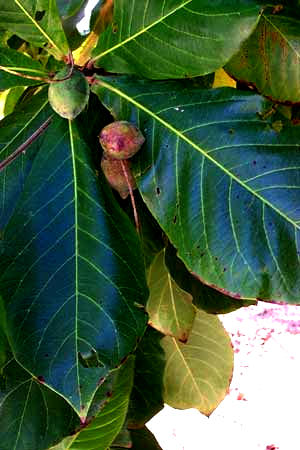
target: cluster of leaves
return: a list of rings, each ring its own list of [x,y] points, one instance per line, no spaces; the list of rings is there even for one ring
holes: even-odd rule
[[[131,448],[159,449],[159,445],[144,425],[166,403],[177,408],[195,408],[209,416],[227,393],[232,373],[233,358],[230,340],[216,315],[263,300],[299,304],[300,184],[300,71],[300,9],[298,1],[282,1],[280,5],[254,0],[107,0],[98,2],[91,17],[91,33],[82,37],[75,28],[88,1],[82,0],[0,0],[0,85],[4,117],[0,124],[0,450],[86,449]],[[100,169],[101,149],[97,138],[102,128],[114,119],[130,121],[140,128],[146,140],[140,152],[132,158],[132,169],[138,188],[134,193],[140,222],[139,235],[135,230],[130,200],[121,200],[107,183]],[[56,73],[72,63],[87,79],[91,90],[88,105],[75,120],[66,120],[52,110],[48,100],[48,89]]]

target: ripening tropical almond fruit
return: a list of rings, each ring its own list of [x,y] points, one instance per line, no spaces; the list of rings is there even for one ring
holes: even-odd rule
[[[122,199],[126,199],[130,192],[129,185],[132,189],[136,188],[135,180],[131,172],[130,167],[130,161],[126,160],[115,159],[108,157],[103,153],[101,161],[101,167],[104,174],[108,182],[113,189],[117,190],[120,195]],[[125,169],[127,176],[127,179],[124,172]]]
[[[48,97],[50,104],[56,113],[60,115],[62,118],[73,119],[80,114],[87,104],[88,103],[90,90],[89,85],[84,75],[76,69],[74,69],[70,78],[65,80],[51,83],[48,90]],[[58,80],[66,77],[69,71],[69,67],[67,66],[57,73],[54,79]]]
[[[126,121],[116,121],[104,127],[100,133],[99,140],[105,154],[112,158],[123,160],[130,158],[138,152],[145,140],[145,138],[137,127],[131,123]]]

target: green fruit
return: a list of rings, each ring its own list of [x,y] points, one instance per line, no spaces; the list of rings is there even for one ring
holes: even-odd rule
[[[100,143],[103,149],[105,154],[112,158],[123,160],[130,158],[140,149],[145,140],[144,136],[142,134],[137,127],[130,123],[126,121],[116,121],[104,127],[101,132],[99,138]]]
[[[48,90],[48,99],[54,111],[62,117],[69,119],[73,119],[80,114],[87,104],[88,103],[90,88],[89,90],[89,85],[84,75],[78,70],[74,69],[71,77],[63,81],[51,83]],[[57,73],[54,79],[62,79],[69,73],[69,67],[66,67]]]
[[[108,182],[113,189],[117,190],[121,197],[121,198],[126,199],[129,194],[129,188],[128,183],[129,180],[129,183],[132,189],[136,188],[135,180],[131,172],[130,167],[130,162],[126,160],[122,161],[117,159],[112,159],[107,157],[103,154],[101,162],[101,167],[104,174]],[[125,169],[127,174],[128,180],[127,180],[122,167],[122,163]]]

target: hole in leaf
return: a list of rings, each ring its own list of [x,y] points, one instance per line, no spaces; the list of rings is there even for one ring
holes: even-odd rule
[[[35,20],[37,21],[41,21],[43,18],[45,14],[45,10],[43,11],[37,11],[35,15]]]
[[[175,215],[173,219],[173,223],[176,224],[177,220],[177,216]]]
[[[160,195],[160,191],[161,192],[159,187],[157,187],[156,190],[157,195]]]

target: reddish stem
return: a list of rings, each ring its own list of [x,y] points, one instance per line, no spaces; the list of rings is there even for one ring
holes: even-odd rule
[[[121,164],[122,170],[126,179],[127,184],[128,186],[131,202],[133,210],[135,223],[136,228],[138,235],[140,232],[140,227],[138,215],[136,205],[132,187],[130,182],[126,166],[125,165],[123,160],[121,160]]]

